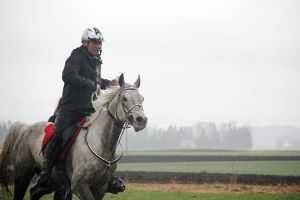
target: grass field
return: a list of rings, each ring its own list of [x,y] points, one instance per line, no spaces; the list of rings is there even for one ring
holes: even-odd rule
[[[190,199],[213,200],[300,200],[300,185],[257,186],[229,184],[223,185],[214,184],[210,185],[206,184],[200,184],[196,185],[188,184],[141,184],[127,183],[126,192],[116,195],[109,194],[105,196],[104,200],[136,200],[140,199],[147,200],[157,199],[162,200],[181,200]],[[270,175],[279,175],[300,176],[300,161],[294,160],[274,160],[270,161],[210,161],[188,162],[146,163],[119,163],[117,171],[134,171],[167,172],[193,172],[222,173],[245,174]],[[230,151],[218,150],[214,151],[202,150],[188,150],[184,151],[158,151],[136,152],[127,152],[127,155],[156,155],[163,156],[167,155],[212,156],[295,156],[300,156],[300,151]],[[54,195],[47,195],[40,200],[52,200]],[[0,200],[4,199],[3,193],[0,188]],[[29,200],[29,194],[27,193],[24,199]],[[79,200],[74,195],[74,200]]]
[[[300,195],[298,194],[236,194],[228,193],[224,194],[206,193],[196,193],[174,192],[148,192],[133,191],[119,195],[113,196],[108,196],[103,199],[108,200],[142,200],[140,199],[147,200],[152,200],[156,199],[161,200],[189,200],[193,199],[206,200],[298,200],[300,199]]]
[[[208,193],[199,193],[177,192],[152,192],[134,191],[130,191],[122,194],[117,195],[113,195],[109,194],[104,197],[104,200],[152,200],[156,199],[161,200],[188,200],[192,199],[211,200],[300,200],[300,194],[234,194],[228,193],[224,194]],[[41,200],[52,200],[54,196],[48,195],[41,198]],[[30,200],[28,193],[24,200]],[[75,195],[72,200],[79,200]],[[1,199],[4,197],[0,195]]]
[[[165,150],[163,151],[129,151],[124,153],[125,157],[127,155],[156,155],[160,156],[173,155],[179,155],[198,156],[196,155],[203,156],[300,156],[300,150],[296,151],[276,150],[255,150],[245,151],[225,150]]]
[[[300,176],[300,161],[210,161],[208,162],[186,162],[164,163],[122,163],[118,164],[117,171],[149,171],[172,172],[192,172],[223,173],[246,174],[276,175],[296,176]]]
[[[107,200],[141,200],[139,199],[148,200],[158,199],[161,200],[183,200],[188,199],[215,200],[300,200],[300,186],[259,186],[237,185],[210,185],[202,184],[204,185],[176,184],[131,184],[133,183],[127,185],[127,188],[125,192],[117,195],[107,194],[104,199]],[[53,195],[47,195],[40,200],[53,200]],[[0,200],[4,199],[3,195],[0,191]],[[28,192],[25,198],[25,200],[29,200]],[[73,200],[79,200],[75,195]]]

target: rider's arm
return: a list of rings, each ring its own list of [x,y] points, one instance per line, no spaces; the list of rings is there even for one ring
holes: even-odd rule
[[[102,91],[103,90],[107,88],[109,85],[110,87],[110,81],[107,79],[102,79],[101,77],[101,85],[100,83],[101,87]]]
[[[64,82],[69,84],[71,85],[84,87],[89,90],[96,90],[96,83],[79,75],[80,67],[80,54],[77,52],[72,52],[71,56],[66,60],[64,69],[62,74],[62,78]]]

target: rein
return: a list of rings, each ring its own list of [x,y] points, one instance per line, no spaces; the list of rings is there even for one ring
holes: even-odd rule
[[[106,164],[106,165],[108,168],[111,167],[111,166],[119,161],[123,155],[123,149],[121,144],[120,143],[120,141],[125,129],[127,128],[125,127],[122,128],[121,137],[119,139],[118,144],[119,144],[121,148],[121,155],[120,153],[119,157],[112,161],[110,161],[100,156],[92,149],[87,140],[88,131],[88,127],[82,127],[85,132],[85,137],[84,135],[85,142],[87,145],[92,154],[99,160]],[[115,152],[114,153],[115,155]]]
[[[93,150],[89,144],[87,139],[88,131],[88,127],[80,127],[85,131],[85,135],[84,137],[86,145],[87,143],[88,148],[95,157],[99,160],[106,164],[107,169],[103,175],[104,176],[110,167],[115,164],[120,160],[123,155],[123,150],[122,146],[120,142],[122,137],[125,130],[126,129],[131,127],[128,122],[133,109],[137,107],[141,108],[143,107],[139,104],[136,104],[129,109],[128,108],[122,100],[120,100],[121,95],[124,91],[131,90],[137,90],[137,88],[131,87],[130,87],[122,90],[119,94],[118,99],[118,103],[121,103],[123,110],[126,116],[126,121],[124,122],[121,121],[117,115],[117,111],[116,113],[116,117],[113,115],[109,108],[108,104],[106,105],[105,110],[109,116],[110,116],[114,123],[117,127],[122,128],[118,141],[118,142],[113,153],[114,156],[116,149],[119,144],[121,148],[121,154],[115,159],[111,161],[108,160],[99,155]]]

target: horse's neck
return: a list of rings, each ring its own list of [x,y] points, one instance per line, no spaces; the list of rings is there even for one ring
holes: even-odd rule
[[[120,127],[116,126],[114,122],[111,118],[107,113],[106,109],[102,109],[100,114],[96,121],[94,123],[94,128],[96,136],[98,141],[100,141],[100,145],[98,145],[98,153],[106,157],[110,157],[114,156],[115,151],[120,134],[122,129]],[[111,158],[106,158],[109,159]]]

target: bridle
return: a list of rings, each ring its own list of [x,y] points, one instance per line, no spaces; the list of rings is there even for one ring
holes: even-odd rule
[[[121,121],[118,116],[117,114],[117,110],[116,108],[116,113],[115,115],[110,111],[108,103],[104,108],[107,113],[111,118],[116,126],[122,129],[119,137],[118,142],[114,150],[113,155],[115,154],[116,149],[118,145],[119,144],[121,148],[121,154],[115,159],[111,161],[108,160],[99,155],[92,149],[87,140],[88,131],[88,127],[82,127],[85,131],[85,135],[84,137],[86,145],[87,143],[88,148],[95,157],[99,160],[106,164],[106,170],[104,174],[102,175],[104,176],[110,167],[118,162],[121,158],[123,154],[123,149],[121,144],[120,141],[125,130],[126,129],[131,127],[129,123],[131,119],[132,110],[138,107],[139,108],[143,109],[141,104],[136,104],[134,105],[129,109],[121,98],[122,93],[129,90],[138,90],[138,89],[134,87],[130,87],[122,89],[118,96],[118,100],[116,104],[117,108],[120,102],[123,109],[124,114],[125,112],[126,119],[125,121]]]
[[[132,122],[134,123],[134,120],[132,118],[132,110],[136,108],[141,108],[143,111],[143,108],[141,104],[136,104],[134,105],[129,109],[121,98],[122,93],[126,92],[124,91],[133,90],[138,90],[137,88],[133,87],[129,87],[127,88],[121,89],[123,90],[119,93],[118,97],[118,101],[117,106],[120,102],[123,109],[124,114],[125,112],[126,119],[125,123]],[[121,122],[122,124],[122,122],[119,118],[117,114],[119,112],[116,112],[116,117],[114,118],[118,121],[116,122]]]

